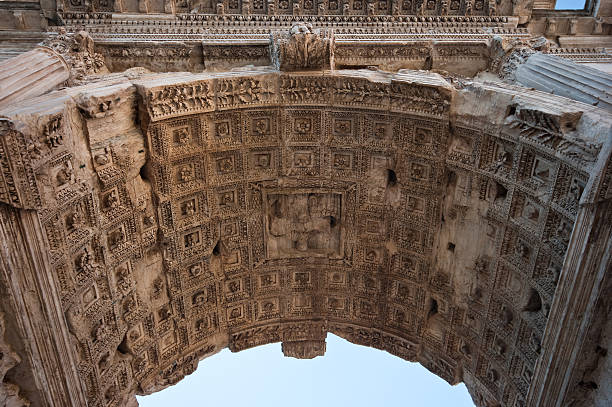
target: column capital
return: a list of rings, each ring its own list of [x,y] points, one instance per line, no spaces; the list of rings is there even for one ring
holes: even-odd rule
[[[79,31],[73,34],[68,34],[63,27],[57,35],[46,40],[41,43],[41,48],[46,48],[51,50],[61,57],[68,67],[70,72],[70,80],[71,84],[78,84],[83,81],[86,77],[91,75],[108,73],[104,58],[101,54],[95,52],[94,42],[88,32],[84,31]]]
[[[492,39],[490,48],[491,56],[491,71],[498,75],[502,79],[508,81],[513,81],[515,72],[518,67],[527,61],[529,57],[537,52],[547,51],[550,47],[549,41],[545,37],[540,37],[525,39],[509,39],[496,36]]]

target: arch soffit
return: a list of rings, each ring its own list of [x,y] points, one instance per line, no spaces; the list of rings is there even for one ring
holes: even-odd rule
[[[27,113],[44,121],[54,114],[65,119],[60,125],[69,159],[43,163],[51,175],[61,167],[75,169],[67,178],[37,185],[41,202],[60,202],[59,187],[98,175],[89,187],[94,204],[60,209],[61,226],[42,221],[46,229],[61,227],[68,236],[76,207],[86,213],[86,226],[101,235],[66,255],[75,275],[100,266],[109,277],[106,286],[93,278],[63,293],[70,328],[82,347],[89,350],[97,382],[105,384],[102,360],[129,370],[130,391],[149,393],[174,383],[193,370],[200,359],[227,346],[234,351],[281,340],[287,356],[312,357],[323,354],[326,331],[419,363],[452,384],[464,380],[473,396],[482,400],[525,400],[580,201],[596,198],[596,176],[606,159],[599,158],[612,122],[609,115],[587,106],[525,89],[470,83],[451,84],[437,74],[412,71],[389,74],[370,71],[288,74],[262,70],[251,72],[152,75],[121,85],[97,85],[66,90],[70,97],[61,108],[42,103],[40,111]],[[109,308],[118,322],[93,318],[92,305],[103,308],[104,291],[118,306]],[[93,399],[120,397],[107,389],[89,390]],[[28,124],[21,124],[20,133],[29,133]]]

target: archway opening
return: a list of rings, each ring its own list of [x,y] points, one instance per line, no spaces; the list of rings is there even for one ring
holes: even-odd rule
[[[470,407],[474,405],[463,382],[453,387],[417,363],[407,362],[384,351],[353,344],[333,334],[328,334],[326,356],[307,360],[283,357],[279,343],[263,345],[233,354],[227,349],[202,361],[195,372],[178,383],[160,392],[147,396],[138,396],[140,407],[155,407],[175,404],[184,405],[241,405],[279,407],[289,404],[297,407],[347,405],[358,407],[375,405],[394,406],[412,405],[419,406],[447,406]]]

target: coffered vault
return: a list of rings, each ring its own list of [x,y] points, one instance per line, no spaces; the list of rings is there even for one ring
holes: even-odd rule
[[[0,401],[9,406],[136,406],[135,394],[149,394],[174,384],[195,370],[199,361],[228,346],[233,352],[277,341],[287,357],[310,358],[324,355],[327,332],[419,363],[451,384],[464,381],[477,406],[531,406],[606,405],[610,372],[606,356],[610,299],[612,109],[610,76],[574,62],[610,61],[605,48],[562,48],[582,31],[605,39],[609,30],[590,3],[579,17],[548,11],[550,4],[522,2],[385,2],[359,4],[320,2],[319,13],[306,13],[310,3],[256,2],[194,3],[139,1],[58,4],[56,16],[65,27],[50,27],[43,45],[0,64],[0,290]]]

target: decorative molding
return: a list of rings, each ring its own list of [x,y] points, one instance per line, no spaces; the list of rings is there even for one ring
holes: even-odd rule
[[[576,92],[569,99],[529,88],[556,92],[590,86],[603,102],[608,96],[592,83],[607,84],[610,79],[556,55],[587,61],[608,59],[605,49],[592,49],[594,19],[531,19],[531,3],[487,0],[291,2],[248,0],[210,3],[138,0],[138,14],[127,14],[128,3],[77,0],[57,3],[61,27],[52,27],[46,45],[14,65],[29,68],[47,63],[64,76],[43,76],[37,96],[3,107],[0,128],[0,278],[7,290],[0,305],[16,329],[12,342],[25,338],[19,349],[23,362],[15,367],[33,378],[18,384],[33,404],[115,407],[136,404],[134,395],[156,392],[194,372],[200,360],[228,347],[234,352],[279,341],[286,356],[300,358],[324,356],[327,331],[420,364],[452,385],[464,381],[477,406],[559,406],[577,398],[576,384],[588,367],[578,357],[591,343],[601,321],[595,301],[603,295],[610,251],[611,145],[612,114]],[[570,39],[592,48],[568,49],[535,35],[547,29],[549,37],[570,32]],[[0,84],[14,81],[7,66]],[[540,82],[526,84],[526,71]],[[485,82],[498,74],[508,81]]]

